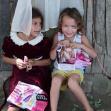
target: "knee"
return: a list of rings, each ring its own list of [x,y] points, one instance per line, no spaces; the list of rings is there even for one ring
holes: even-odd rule
[[[13,107],[9,107],[7,111],[18,111],[18,108]]]
[[[63,79],[62,77],[58,76],[54,76],[52,79],[52,85],[57,86],[61,86]]]
[[[78,85],[79,84],[77,79],[73,77],[71,77],[68,79],[68,83],[67,83],[69,88],[71,89]]]

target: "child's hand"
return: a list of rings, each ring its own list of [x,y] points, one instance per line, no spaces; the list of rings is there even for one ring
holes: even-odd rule
[[[26,71],[28,71],[32,69],[32,65],[30,61],[27,56],[24,56],[24,63],[26,66]]]
[[[26,68],[26,71],[28,71],[32,69],[32,63],[29,61]]]
[[[82,44],[81,43],[73,42],[74,43],[70,43],[70,46],[73,48],[82,48]]]
[[[17,58],[16,61],[16,66],[20,69],[25,69],[26,67],[26,71],[28,71],[32,69],[32,65],[30,61],[29,61],[27,56],[24,56],[24,60]]]
[[[16,61],[16,65],[19,69],[23,69],[26,68],[26,65],[22,59],[17,58]]]
[[[70,41],[68,40],[62,40],[58,42],[60,43],[58,44],[65,46],[65,47],[69,47],[70,43]]]
[[[27,64],[28,62],[28,57],[26,56],[24,56],[24,63]]]

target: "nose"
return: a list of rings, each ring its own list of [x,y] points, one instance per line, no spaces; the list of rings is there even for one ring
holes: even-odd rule
[[[72,32],[72,28],[70,27],[67,28],[68,33],[71,33]]]
[[[39,30],[41,30],[41,25],[36,25],[36,29]]]

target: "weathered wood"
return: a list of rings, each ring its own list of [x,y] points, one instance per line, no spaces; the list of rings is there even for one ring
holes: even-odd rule
[[[90,42],[92,43],[92,31],[93,17],[93,0],[88,0],[87,2],[86,9],[87,13],[86,18],[86,34]],[[86,74],[88,72],[92,73],[89,71],[91,71],[91,67],[87,68]]]
[[[87,11],[87,22],[86,20],[87,24],[87,33],[86,31],[87,36],[92,44],[92,32],[93,18],[93,0],[88,0]]]
[[[3,35],[8,33],[9,32],[10,24],[10,7],[9,0],[1,0],[1,5],[2,3],[1,8],[1,22],[2,20],[1,25],[1,32]]]
[[[1,29],[1,21],[2,23],[1,16],[1,12],[2,12],[1,8],[2,4],[1,5],[1,0],[0,1],[0,35],[2,30]]]
[[[95,30],[94,34],[95,32],[94,37],[95,41],[96,39],[95,44],[95,48],[97,52],[99,59],[100,62],[98,64],[98,58],[97,60],[95,64],[94,66],[93,64],[93,68],[95,72],[96,70],[98,74],[99,71],[101,74],[102,70],[100,66],[100,65],[104,66],[104,54],[106,54],[106,47],[105,46],[106,40],[105,36],[106,38],[105,31],[105,22],[106,24],[105,19],[105,1],[100,2],[102,1],[101,0],[97,0],[95,6],[95,12],[96,10],[95,15],[94,20],[95,18],[94,25],[95,26],[94,29],[95,27],[94,32]]]
[[[104,66],[108,75],[111,77],[111,1],[110,0],[106,0],[106,50],[107,54],[105,55]]]
[[[109,56],[111,57],[111,0],[106,0],[106,45],[107,49],[106,49]],[[111,58],[110,57],[110,59],[111,59]]]
[[[104,73],[110,77],[111,77],[111,56],[105,55],[104,62],[104,67],[105,71],[103,71],[107,73]]]
[[[83,0],[84,10],[84,17],[83,15],[84,22],[85,32],[87,29],[87,21],[86,23],[87,19],[87,9],[88,5],[87,7],[88,3],[88,0]]]
[[[2,53],[1,49],[3,41],[3,38],[7,35],[9,35],[10,29],[11,14],[11,7],[10,3],[12,3],[12,1],[6,0],[0,0],[0,53]],[[0,70],[10,70],[11,69],[9,65],[5,65],[2,61],[0,57]]]
[[[104,59],[104,55],[98,55],[97,60],[96,58],[93,62],[91,73],[96,74],[102,74],[103,72],[102,68],[104,65],[103,61]]]
[[[106,41],[105,43],[106,40],[105,35],[105,22],[106,24],[105,19],[105,0],[101,2],[101,0],[97,0],[96,3],[96,14],[95,17],[96,17],[95,21],[96,19],[95,23],[96,37],[96,41],[99,46],[102,47],[102,52],[100,52],[104,54],[106,52],[105,47],[106,49],[105,45]]]

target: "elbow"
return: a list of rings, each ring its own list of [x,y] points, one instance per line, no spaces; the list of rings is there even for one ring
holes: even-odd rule
[[[51,60],[49,58],[47,61],[47,65],[51,65]]]
[[[3,55],[1,55],[3,62],[5,62],[6,57]]]
[[[97,53],[95,52],[94,51],[93,58],[94,60],[97,56]]]
[[[55,60],[56,57],[52,54],[50,54],[50,60]]]
[[[51,57],[50,55],[50,60],[53,61],[55,60],[55,57]]]
[[[50,50],[50,58],[51,60],[55,60],[56,58],[56,50],[54,48],[51,52]]]
[[[47,60],[49,61],[48,64],[49,65],[51,65],[51,59]]]
[[[51,56],[50,55],[50,60],[54,60],[55,59]]]

